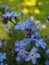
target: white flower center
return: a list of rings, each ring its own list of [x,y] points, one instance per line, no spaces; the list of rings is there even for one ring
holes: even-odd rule
[[[33,58],[34,56],[34,54],[30,54],[30,57]]]
[[[20,50],[20,54],[24,55],[22,54],[24,54],[24,50]]]

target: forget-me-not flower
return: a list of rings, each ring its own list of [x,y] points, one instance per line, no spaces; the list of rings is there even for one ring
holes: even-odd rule
[[[37,47],[43,47],[41,48],[45,49],[47,45],[43,39],[39,39],[35,41],[36,48]]]
[[[32,48],[29,54],[25,60],[26,61],[30,61],[31,60],[33,64],[36,64],[36,59],[39,58],[40,58],[40,54],[38,53],[37,52],[38,49],[36,48]]]

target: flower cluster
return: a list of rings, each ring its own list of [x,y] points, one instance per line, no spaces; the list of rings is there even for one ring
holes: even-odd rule
[[[9,65],[7,64],[2,63],[6,60],[6,53],[4,52],[5,53],[0,52],[0,65]]]
[[[36,21],[36,24],[34,22],[32,15],[30,18],[29,18],[24,22],[21,21],[17,22],[17,24],[13,22],[12,18],[13,19],[14,18],[16,22],[17,17],[18,17],[21,15],[16,12],[12,10],[9,11],[9,7],[7,6],[3,6],[2,8],[3,14],[2,15],[2,19],[4,24],[7,24],[7,27],[6,25],[6,30],[8,30],[8,33],[11,29],[12,28],[6,23],[8,23],[8,21],[12,22],[14,25],[14,27],[15,31],[19,30],[23,30],[25,34],[25,38],[24,38],[21,40],[16,40],[14,45],[13,54],[14,54],[16,58],[15,59],[16,61],[21,63],[23,59],[26,63],[27,62],[33,61],[32,62],[34,65],[38,62],[35,62],[39,60],[37,59],[40,59],[42,56],[40,51],[43,51],[44,49],[44,52],[48,59],[49,57],[49,49],[47,49],[47,44],[43,38],[41,38],[39,31],[38,33],[39,27],[37,25],[35,25],[40,23],[39,21]],[[1,53],[0,51],[0,65],[8,65],[6,64],[5,64],[2,62],[6,60],[6,53]],[[44,64],[46,65],[49,65],[49,60],[45,59],[44,62],[45,60]],[[39,14],[40,12],[37,8],[35,11],[36,14]],[[3,41],[0,41],[0,45],[1,47],[3,43],[1,42]],[[28,13],[28,12],[25,8],[26,13]],[[45,26],[42,27],[45,28]],[[31,1],[32,1],[33,0],[31,0]],[[28,3],[29,3],[29,2],[28,1]],[[5,11],[6,11],[6,12],[5,13]]]
[[[8,22],[8,20],[12,22],[14,24],[15,24],[12,20],[13,17],[15,19],[19,16],[21,15],[16,12],[12,10],[9,11],[5,12],[2,14],[2,19],[4,24],[7,24]],[[3,10],[4,11],[7,9]],[[6,7],[5,6],[5,8],[6,8]]]
[[[17,16],[18,18],[21,14],[22,13],[18,13],[12,10],[10,10],[10,8],[8,6],[4,5],[4,7],[3,5],[1,9],[2,9],[1,13],[2,11],[2,21],[4,25],[5,23],[6,27],[5,29],[8,33],[11,32],[11,27],[8,22],[10,22],[15,25],[17,23],[13,21],[17,21]]]
[[[28,18],[25,22],[23,22],[21,21],[16,24],[15,26],[15,30],[19,30],[17,29],[25,31],[24,33],[26,34],[26,37],[23,39],[19,41],[19,40],[16,41],[14,47],[15,45],[14,49],[14,53],[16,57],[16,61],[19,62],[21,62],[23,59],[26,63],[27,62],[31,60],[33,64],[37,64],[36,63],[37,58],[41,58],[41,54],[39,53],[40,51],[40,49],[45,50],[46,55],[49,56],[49,49],[46,50],[47,46],[46,42],[45,41],[45,40],[40,37],[40,33],[37,31],[39,30],[38,26],[36,26],[34,22],[33,17]],[[28,50],[27,48],[29,45],[30,47]],[[30,46],[30,45],[31,45],[32,46]],[[46,65],[46,62],[45,63]]]
[[[2,61],[6,60],[6,53],[0,53],[0,62],[4,62]]]

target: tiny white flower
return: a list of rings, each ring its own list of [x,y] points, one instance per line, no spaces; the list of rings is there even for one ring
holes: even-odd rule
[[[40,24],[36,26],[39,27],[37,28],[41,29],[42,24]]]
[[[33,20],[31,21],[34,21],[34,16],[29,17]]]
[[[46,29],[46,25],[42,25],[42,28],[45,29]]]
[[[41,24],[41,23],[38,19],[36,22],[35,20],[35,24]]]

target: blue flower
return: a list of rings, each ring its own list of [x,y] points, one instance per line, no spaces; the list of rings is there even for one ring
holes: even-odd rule
[[[13,17],[17,17],[20,16],[16,11],[13,15]]]
[[[30,44],[31,40],[31,39],[24,38],[24,39],[20,41],[16,41],[15,43],[15,47],[21,47],[19,48],[25,47]]]
[[[28,18],[25,22],[29,24],[34,24],[34,23],[31,17],[29,18]]]
[[[46,52],[47,57],[49,57],[49,49],[48,49],[44,52]]]
[[[35,64],[36,64],[36,59],[39,58],[40,58],[40,54],[38,53],[37,52],[38,49],[36,48],[32,48],[29,54],[25,60],[25,61],[29,61],[32,60],[32,63]]]
[[[0,65],[7,65],[9,64],[0,63]]]
[[[37,47],[43,47],[41,48],[45,49],[47,45],[44,41],[43,39],[39,39],[35,41],[36,48]]]
[[[0,63],[0,65],[4,65],[4,63]]]
[[[18,41],[15,42],[15,47],[23,48],[25,46],[22,45],[20,45],[22,44]]]
[[[35,32],[35,36],[40,37],[40,36],[39,32]]]
[[[49,65],[49,60],[46,60],[45,63],[45,65]]]
[[[38,30],[38,27],[36,25],[32,25],[31,29],[32,27],[32,32],[34,32]]]
[[[20,41],[20,44],[24,47],[30,44],[30,40],[26,38],[24,38],[24,39]]]
[[[20,15],[16,12],[12,11],[8,12],[10,13],[11,17],[18,17]]]
[[[31,28],[33,26],[31,25],[35,25],[33,23],[25,22],[25,27],[27,28]]]
[[[0,62],[4,62],[2,61],[6,60],[6,53],[1,53],[0,51]]]
[[[29,27],[24,29],[26,30],[25,31],[27,38],[31,38],[32,33],[32,29]]]
[[[15,12],[13,10],[9,12],[11,16],[12,18]]]
[[[11,14],[8,12],[5,13],[6,17],[11,17]]]
[[[25,38],[23,40],[24,43],[29,44],[31,41],[31,39]]]
[[[31,35],[31,39],[32,41],[36,41],[38,37],[39,39],[40,35],[38,32],[35,32],[35,33]]]
[[[34,32],[38,30],[38,27],[32,22],[33,23],[25,22],[26,26],[25,24],[25,27],[28,28],[32,29],[32,32]]]
[[[5,5],[2,7],[2,9],[7,10],[9,10],[9,7]]]
[[[17,25],[15,25],[15,30],[19,30],[17,29],[24,30],[25,28],[25,23],[24,23],[20,21],[20,23],[19,21]]]
[[[34,23],[31,17],[29,18],[25,21],[26,26],[25,24],[26,29],[27,28],[31,28],[32,25],[34,25]]]
[[[33,18],[30,18],[26,20],[25,22],[26,26],[25,24],[26,29],[27,27],[32,29],[32,31],[37,31],[38,29],[38,28],[34,23],[32,19]]]
[[[35,41],[37,39],[36,35],[32,34],[31,37],[31,41]]]
[[[17,63],[18,62],[22,61],[21,60],[21,59],[18,55],[16,58]]]
[[[19,43],[18,39],[16,42],[15,40],[15,46],[16,48],[17,44],[20,44]],[[20,45],[18,45],[18,46],[19,46]]]
[[[27,57],[28,53],[25,49],[26,48],[16,48],[17,54],[17,56],[22,57],[20,58],[25,59]]]
[[[3,43],[0,39],[0,47],[2,47]]]
[[[3,18],[7,18],[7,15],[5,14],[2,15]]]

